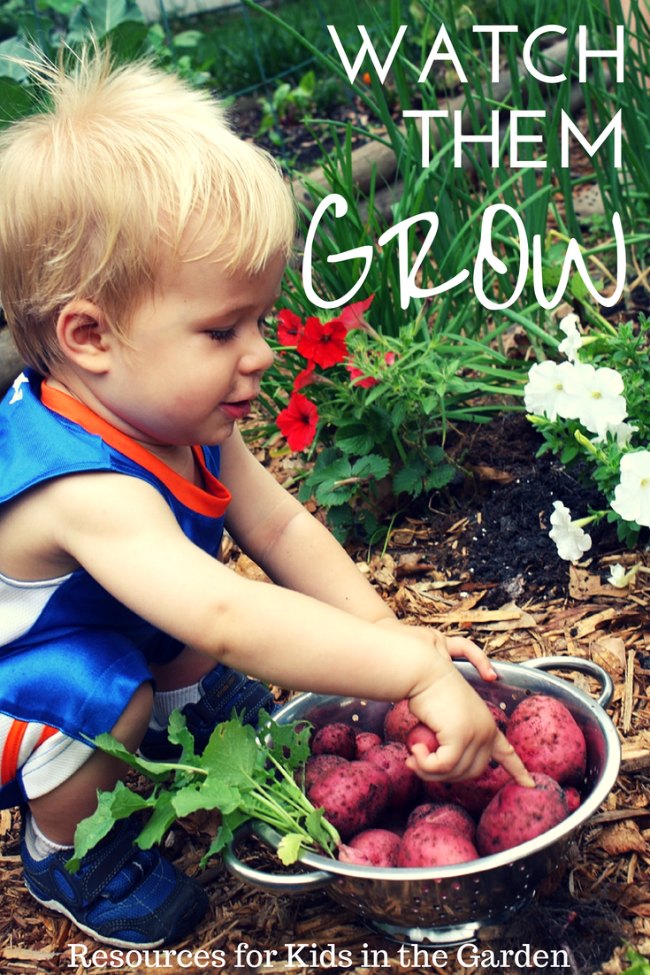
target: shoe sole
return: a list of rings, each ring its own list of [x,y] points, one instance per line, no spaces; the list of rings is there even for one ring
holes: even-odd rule
[[[165,937],[155,941],[146,943],[142,942],[136,943],[108,937],[104,937],[89,927],[80,922],[66,907],[55,900],[45,900],[36,893],[25,878],[25,885],[31,896],[43,906],[64,915],[70,920],[83,932],[101,943],[108,944],[117,947],[136,949],[146,949],[159,947],[165,943]]]

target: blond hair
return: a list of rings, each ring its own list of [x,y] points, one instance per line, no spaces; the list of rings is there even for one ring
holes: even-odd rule
[[[42,59],[32,69],[49,98],[49,105],[0,132],[0,301],[19,350],[26,362],[44,374],[62,357],[54,332],[59,311],[68,301],[81,298],[96,302],[117,334],[126,335],[130,313],[147,288],[154,288],[162,259],[195,259],[192,246],[203,229],[211,234],[209,251],[229,272],[237,269],[254,275],[273,255],[290,253],[294,232],[294,203],[289,190],[271,156],[234,134],[214,97],[143,61],[114,67],[108,52],[93,46],[75,57],[70,70]]]

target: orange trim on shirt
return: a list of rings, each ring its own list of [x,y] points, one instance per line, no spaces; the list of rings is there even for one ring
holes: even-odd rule
[[[57,728],[44,725],[40,736],[37,742],[34,750],[41,746],[44,742],[59,732]]]
[[[44,382],[41,387],[41,402],[49,409],[67,418],[92,434],[99,436],[103,441],[153,474],[172,491],[175,497],[189,508],[200,514],[216,518],[223,515],[231,499],[231,493],[206,467],[202,449],[198,446],[192,446],[192,451],[201,471],[205,489],[184,478],[143,446],[99,416],[82,403],[62,391],[53,388]]]
[[[0,782],[6,783],[14,779],[17,772],[20,749],[28,726],[27,722],[14,719],[10,729],[5,740],[0,767]]]

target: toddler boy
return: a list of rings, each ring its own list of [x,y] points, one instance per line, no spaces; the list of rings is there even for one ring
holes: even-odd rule
[[[522,782],[531,782],[476,693],[452,665],[450,656],[467,656],[487,680],[495,676],[483,653],[470,641],[400,624],[329,533],[253,459],[236,427],[255,398],[273,355],[264,338],[265,320],[275,305],[294,234],[294,204],[270,157],[232,134],[215,100],[145,63],[114,68],[105,52],[82,52],[69,71],[43,62],[35,67],[51,103],[0,134],[0,299],[26,368],[0,407],[0,806],[23,806],[22,855],[26,885],[39,902],[66,915],[95,939],[119,946],[154,946],[179,940],[196,925],[208,906],[203,889],[155,851],[142,852],[133,845],[133,828],[123,824],[85,858],[75,876],[65,871],[77,823],[95,809],[97,789],[111,789],[124,768],[85,740],[109,730],[130,749],[166,758],[165,726],[172,709],[182,707],[200,746],[235,707],[252,723],[271,700],[268,685],[388,700],[410,697],[413,712],[436,731],[441,748],[429,757],[418,751],[410,760],[421,776],[473,777],[494,757]],[[276,585],[246,580],[217,560],[223,526]]]

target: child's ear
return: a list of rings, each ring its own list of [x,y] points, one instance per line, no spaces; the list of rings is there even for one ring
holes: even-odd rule
[[[97,374],[105,372],[108,367],[108,357],[114,336],[101,309],[91,301],[83,300],[73,300],[62,308],[57,320],[56,332],[59,345],[66,359],[80,368]]]

